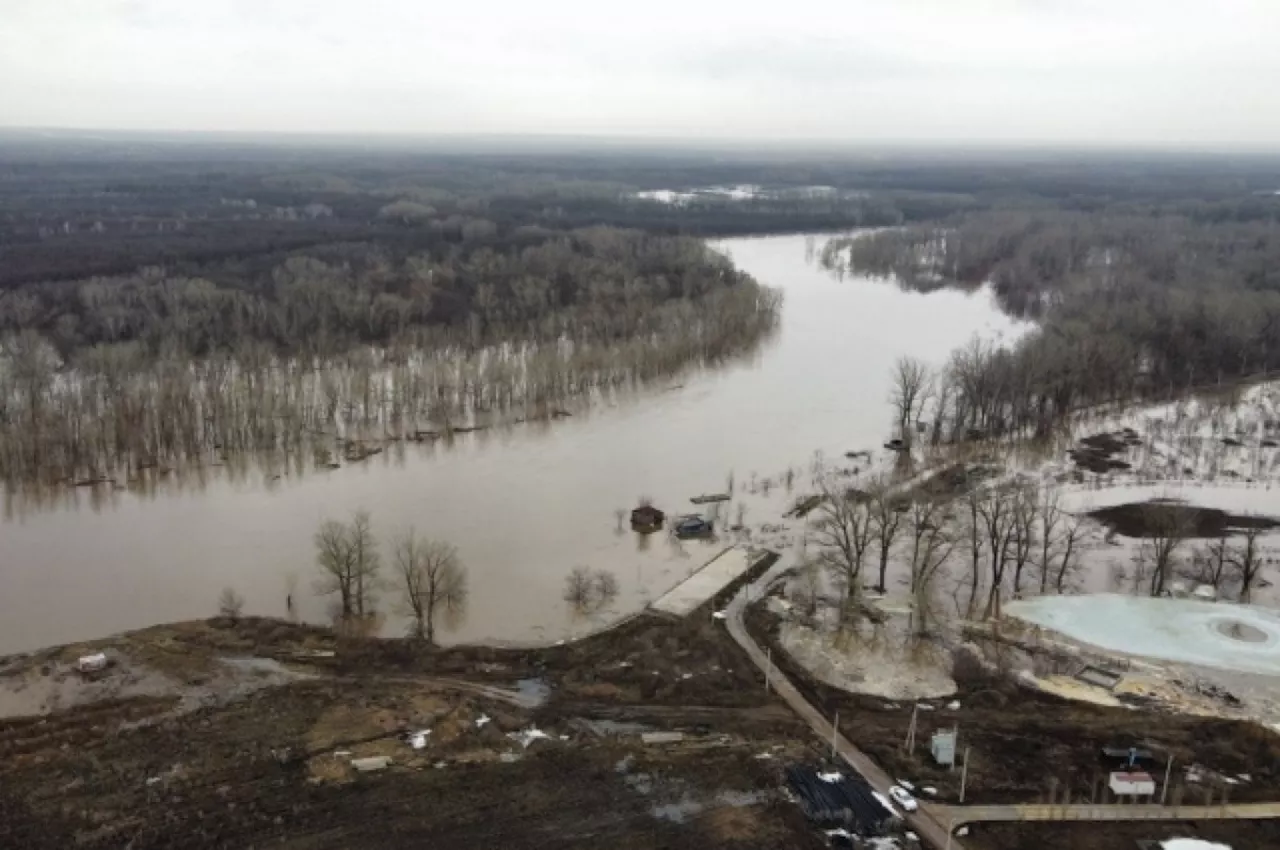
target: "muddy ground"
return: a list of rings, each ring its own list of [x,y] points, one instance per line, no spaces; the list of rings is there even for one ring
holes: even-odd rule
[[[1242,802],[1280,799],[1280,736],[1254,723],[1184,716],[1143,709],[1101,707],[1063,700],[994,675],[975,662],[956,665],[957,693],[952,697],[922,701],[929,709],[917,711],[916,749],[908,754],[904,749],[914,703],[847,694],[814,679],[786,656],[777,643],[777,618],[758,604],[748,614],[748,628],[760,643],[773,646],[772,657],[807,697],[830,717],[839,711],[842,733],[897,778],[937,789],[936,800],[958,802],[960,772],[937,766],[929,752],[930,736],[937,730],[959,729],[961,749],[971,748],[965,800],[968,804],[1047,801],[1053,779],[1058,780],[1057,800],[1068,790],[1074,800],[1088,800],[1105,782],[1108,771],[1117,767],[1102,760],[1100,748],[1142,746],[1160,754],[1172,752],[1176,765],[1202,764],[1225,776],[1249,775],[1227,792],[1230,799]],[[1205,785],[1189,784],[1180,792],[1176,780],[1172,786],[1186,803],[1204,803]],[[1220,801],[1222,791],[1214,789],[1214,801]]]
[[[756,848],[825,846],[780,790],[786,765],[822,760],[825,748],[784,704],[764,692],[761,677],[708,611],[679,622],[644,615],[593,639],[541,650],[458,648],[435,650],[400,640],[340,638],[323,629],[273,620],[211,621],[167,625],[96,642],[0,660],[0,692],[57,695],[58,703],[32,715],[0,718],[0,848],[287,848],[473,847]],[[917,753],[902,753],[910,706],[840,693],[803,675],[775,646],[773,656],[816,704],[840,713],[844,733],[899,777],[937,787],[939,800],[955,799],[959,775],[931,766],[925,750],[931,730],[959,723],[963,743],[973,747],[968,782],[970,801],[1029,801],[1044,797],[1049,766],[1077,796],[1101,773],[1095,750],[1102,744],[1157,743],[1220,770],[1253,774],[1232,796],[1238,800],[1280,797],[1280,752],[1274,736],[1253,725],[1078,706],[972,673],[961,677],[958,711],[941,699],[919,714]],[[102,678],[76,684],[68,667],[85,650],[104,650],[116,663]],[[381,772],[358,773],[351,760],[381,756],[391,759]],[[679,742],[644,745],[643,731],[680,731]],[[759,607],[749,623],[758,634],[771,626]],[[413,732],[427,731],[420,750],[410,744]],[[137,694],[110,682],[146,686]]]
[[[87,645],[0,660],[0,687],[44,690],[84,648],[107,650],[117,662],[103,677],[78,690],[61,680],[56,691],[80,700],[39,715],[0,719],[0,847],[10,850],[43,848],[384,847],[609,847],[634,848],[824,846],[781,792],[781,771],[788,763],[819,758],[821,747],[785,706],[767,697],[736,647],[712,620],[673,622],[642,617],[607,635],[548,651],[428,650],[399,641],[339,640],[324,630],[269,620],[215,621],[164,626]],[[223,673],[225,658],[247,658],[271,683],[254,689]],[[645,746],[637,734],[642,731],[682,731],[680,742]],[[377,755],[392,759],[385,771],[357,773],[350,760]],[[107,686],[111,679],[147,683],[148,695],[124,696]],[[407,736],[430,729],[421,749],[412,747]],[[537,729],[528,746],[513,737]]]
[[[1025,850],[1032,847],[1038,850],[1138,850],[1140,841],[1161,841],[1173,838],[1194,838],[1225,844],[1236,850],[1266,850],[1280,846],[1280,821],[1256,821],[1234,822],[1218,822],[1151,824],[1116,823],[1100,826],[1092,824],[988,824],[971,827],[971,834],[964,839],[969,850]]]

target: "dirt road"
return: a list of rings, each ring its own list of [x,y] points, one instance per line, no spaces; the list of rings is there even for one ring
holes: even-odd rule
[[[876,791],[887,795],[888,789],[895,783],[875,762],[847,741],[819,711],[801,695],[784,674],[773,668],[768,658],[747,632],[742,617],[749,598],[758,598],[778,576],[771,571],[744,588],[727,607],[725,621],[730,634],[752,660],[769,678],[769,682],[779,696],[825,741],[835,741],[836,750]],[[948,837],[949,828],[933,812],[931,808],[921,807],[916,813],[903,813],[908,826],[936,850],[965,850],[959,839]]]

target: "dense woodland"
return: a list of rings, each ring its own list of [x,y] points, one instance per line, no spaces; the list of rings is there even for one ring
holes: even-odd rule
[[[829,244],[824,259],[830,265],[879,276],[893,276],[904,286],[926,290],[943,286],[977,287],[989,283],[1005,310],[1038,320],[1038,327],[1010,348],[978,340],[955,353],[929,413],[951,426],[954,435],[1047,433],[1077,409],[1104,401],[1170,396],[1185,390],[1268,373],[1280,366],[1280,197],[1258,199],[1252,220],[1206,221],[1158,209],[1085,212],[1057,210],[1002,209],[969,214],[948,222],[887,230]]]
[[[980,342],[955,355],[945,391],[930,397],[956,434],[1050,429],[1066,411],[1105,398],[1160,392],[1272,369],[1280,355],[1280,297],[1274,229],[1280,212],[1280,163],[1273,159],[1048,152],[712,151],[558,143],[519,145],[109,135],[94,137],[4,132],[0,144],[0,475],[8,480],[89,480],[248,452],[271,452],[328,462],[353,439],[430,438],[461,428],[560,414],[563,406],[750,352],[776,325],[778,296],[735,270],[695,236],[886,227],[827,253],[826,261],[923,287],[993,283],[1007,309],[1040,319],[1043,328],[1011,351]],[[746,184],[761,188],[747,198],[704,191],[671,205],[641,193]]]

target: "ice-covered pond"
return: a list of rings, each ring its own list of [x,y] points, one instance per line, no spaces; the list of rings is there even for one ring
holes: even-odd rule
[[[1045,596],[1011,603],[1005,607],[1006,614],[1053,630],[1078,641],[1116,652],[1177,662],[1265,675],[1280,675],[1280,612],[1253,606],[1184,599],[1140,597],[1116,594],[1094,594],[1077,596]]]

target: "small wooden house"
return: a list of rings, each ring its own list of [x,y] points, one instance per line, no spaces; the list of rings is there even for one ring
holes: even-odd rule
[[[659,530],[665,521],[665,513],[651,505],[642,505],[631,511],[631,525],[633,530],[644,533],[648,533]]]

